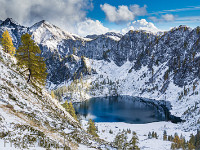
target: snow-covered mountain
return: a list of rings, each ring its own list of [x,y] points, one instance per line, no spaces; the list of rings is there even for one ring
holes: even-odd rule
[[[5,23],[3,22],[0,27],[0,34],[7,29],[13,37],[16,48],[20,43],[19,37],[22,33],[28,32],[33,35],[33,39],[38,43],[42,51],[42,55],[45,57],[48,70],[47,88],[51,89],[64,91],[63,96],[64,99],[71,98],[71,100],[84,100],[90,97],[98,96],[119,95],[129,95],[155,99],[158,100],[167,100],[171,102],[172,106],[171,112],[175,115],[180,116],[186,121],[182,127],[188,130],[199,128],[200,114],[198,110],[200,106],[199,100],[200,80],[200,26],[193,29],[186,26],[179,26],[161,34],[156,35],[152,33],[143,31],[130,31],[124,35],[113,33],[109,33],[102,35],[92,35],[82,38],[73,34],[63,31],[57,27],[45,21],[37,23],[31,27],[24,27],[15,23],[15,25]]]
[[[38,43],[48,46],[48,48],[55,49],[57,49],[57,45],[64,39],[69,40],[69,39],[74,40],[78,40],[82,38],[78,36],[67,32],[62,30],[56,26],[51,24],[44,20],[41,21],[35,24],[31,27],[29,28],[29,32],[31,32],[34,40]]]

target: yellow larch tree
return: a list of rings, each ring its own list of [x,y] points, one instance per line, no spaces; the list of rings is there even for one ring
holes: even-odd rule
[[[39,56],[41,55],[41,51],[39,47],[35,42],[35,41],[31,39],[31,35],[27,33],[21,36],[21,44],[19,47],[16,52],[16,57],[18,60],[18,65],[21,66],[25,66],[27,72],[28,70],[29,74],[27,82],[31,81],[32,80],[30,79],[35,80],[43,85],[45,85],[47,74],[46,69],[46,65],[43,57]]]
[[[1,43],[3,47],[3,50],[7,53],[11,54],[13,56],[15,53],[15,47],[13,45],[12,39],[8,31],[7,30],[3,32],[1,40]]]

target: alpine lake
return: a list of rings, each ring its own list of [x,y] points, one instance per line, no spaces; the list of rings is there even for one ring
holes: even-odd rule
[[[171,115],[170,111],[171,107],[170,103],[167,101],[160,101],[148,99],[143,99],[138,97],[124,96],[112,96],[110,97],[100,97],[92,98],[86,101],[74,103],[74,107],[77,114],[78,115],[83,119],[87,120],[91,119],[95,121],[96,122],[122,122],[134,124],[142,124],[154,122],[165,121],[170,121],[174,123],[177,123],[183,121],[178,117],[174,117],[176,116]]]

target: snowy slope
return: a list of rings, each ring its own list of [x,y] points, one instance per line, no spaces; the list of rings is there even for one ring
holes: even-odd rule
[[[79,144],[87,148],[91,147],[96,148],[102,145],[107,144],[102,141],[98,142],[81,127],[79,123],[72,118],[64,109],[56,99],[52,99],[48,92],[44,88],[32,83],[31,85],[26,83],[27,78],[21,73],[24,69],[19,69],[16,64],[16,60],[9,55],[3,52],[0,46],[0,140],[0,149],[6,149],[10,147],[4,147],[4,141],[7,146],[11,144],[15,145],[17,148],[24,149],[29,147],[32,145],[37,149],[40,147],[48,147],[43,142],[49,143],[56,146],[61,147],[65,146],[74,149],[79,149]]]
[[[47,46],[53,49],[56,49],[59,42],[64,39],[70,39],[75,40],[75,37],[73,36],[69,33],[63,31],[59,28],[51,24],[44,20],[37,23],[31,27],[30,28],[30,32],[32,33],[33,37],[34,40],[38,43],[44,45],[49,45]]]
[[[184,137],[187,142],[190,138],[190,134],[195,133],[197,132],[187,132],[180,130],[179,124],[174,124],[170,122],[157,122],[145,124],[130,124],[122,122],[111,122],[113,123],[107,122],[98,122],[100,123],[96,123],[96,124],[98,128],[98,134],[101,138],[106,140],[110,142],[113,142],[116,135],[120,132],[124,130],[126,131],[129,130],[136,132],[139,139],[139,141],[138,145],[141,150],[170,150],[172,142],[168,141],[163,141],[163,135],[164,129],[167,133],[167,135],[174,135],[176,132],[179,136],[181,135]],[[148,138],[148,133],[153,131],[157,133],[158,137],[158,139],[153,138],[151,139]],[[86,129],[87,127],[87,121],[83,120],[82,123],[84,128]],[[127,134],[129,140],[131,139],[132,135],[130,132],[129,134]],[[112,131],[112,133],[109,132]]]

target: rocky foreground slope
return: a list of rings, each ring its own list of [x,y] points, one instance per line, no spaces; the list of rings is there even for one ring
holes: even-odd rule
[[[28,32],[33,35],[33,39],[39,44],[42,51],[42,55],[45,57],[48,70],[47,88],[55,90],[56,95],[62,100],[70,99],[76,101],[85,100],[93,96],[126,95],[136,96],[161,100],[167,100],[171,102],[172,106],[171,112],[175,115],[179,116],[186,121],[183,125],[184,130],[199,129],[200,115],[199,109],[200,105],[199,101],[200,79],[200,26],[193,29],[186,26],[180,26],[158,35],[143,31],[130,31],[124,35],[113,33],[109,33],[102,35],[91,35],[84,38],[78,36],[64,31],[53,25],[45,21],[41,21],[30,27],[24,27],[18,24],[14,20],[7,18],[0,26],[0,34],[7,29],[12,36],[16,48],[20,43],[20,39],[21,34]]]
[[[11,149],[15,148],[22,149],[30,148],[34,149],[45,148],[45,149],[49,147],[54,148],[77,149],[81,149],[100,148],[109,148],[108,144],[103,141],[104,140],[97,139],[87,133],[81,126],[69,113],[65,111],[57,100],[52,98],[44,88],[38,85],[33,83],[27,84],[27,77],[22,73],[23,69],[18,68],[16,64],[16,59],[12,57],[8,54],[4,53],[0,46],[0,145],[1,149]]]

